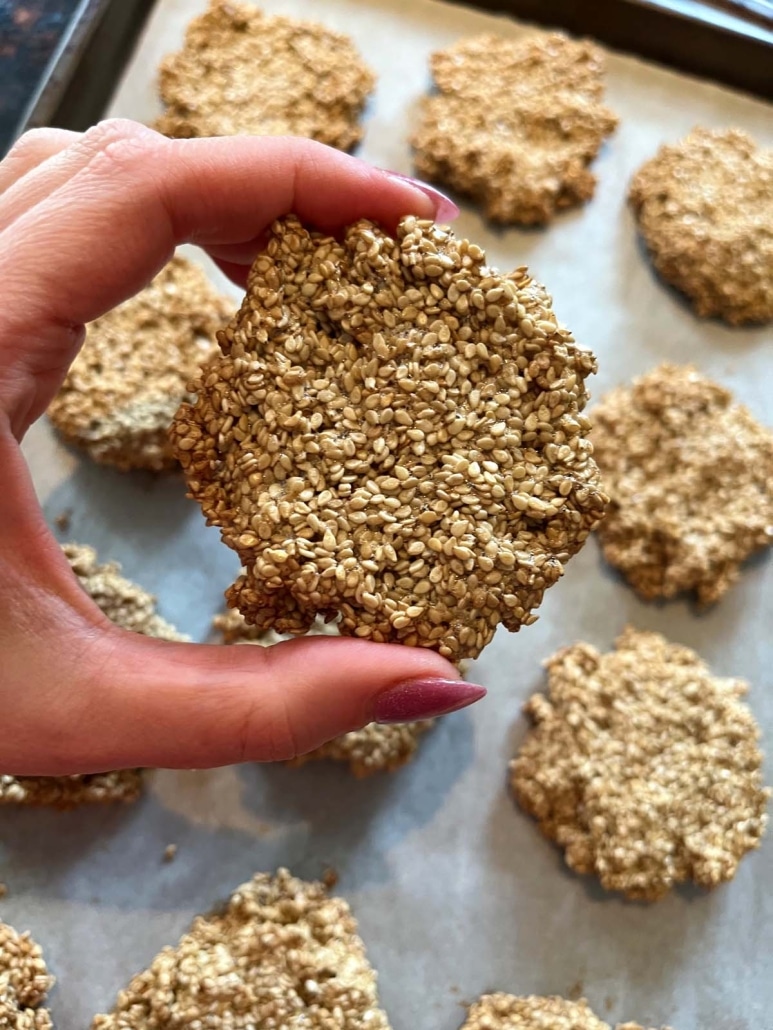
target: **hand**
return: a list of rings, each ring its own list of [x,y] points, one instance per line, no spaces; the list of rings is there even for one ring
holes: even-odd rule
[[[0,277],[4,292],[0,315],[0,693],[3,729],[0,739],[0,772],[56,776],[138,766],[203,767],[241,761],[286,759],[371,720],[404,721],[459,708],[481,697],[484,690],[461,682],[455,668],[432,651],[346,639],[302,639],[267,648],[163,643],[121,630],[110,623],[83,592],[44,522],[19,445],[29,425],[45,411],[82,343],[85,325],[143,288],[184,241],[202,245],[236,281],[242,282],[266,229],[276,217],[290,212],[328,231],[367,215],[391,228],[405,212],[446,220],[458,212],[442,195],[310,141],[285,138],[234,138],[172,141],[131,122],[105,122],[83,135],[43,129],[25,135],[0,166]]]

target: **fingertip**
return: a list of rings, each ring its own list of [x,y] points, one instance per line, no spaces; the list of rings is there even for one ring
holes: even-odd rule
[[[404,174],[384,169],[378,169],[379,173],[391,181],[398,184],[412,195],[414,206],[405,214],[414,214],[424,217],[433,218],[436,222],[446,223],[454,220],[460,215],[460,210],[454,201],[433,186]]]

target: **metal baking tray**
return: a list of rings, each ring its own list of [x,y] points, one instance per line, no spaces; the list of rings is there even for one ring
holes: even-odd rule
[[[0,810],[0,879],[10,887],[0,918],[33,931],[58,978],[51,1005],[59,1028],[82,1027],[112,1004],[116,992],[166,944],[176,941],[191,919],[256,871],[284,865],[309,878],[331,865],[340,873],[339,890],[354,907],[394,1030],[457,1030],[464,1016],[460,1003],[492,989],[518,993],[584,994],[602,1018],[687,1030],[773,1030],[773,839],[745,859],[734,882],[710,894],[681,890],[654,906],[627,903],[567,871],[561,855],[513,803],[506,788],[506,765],[526,729],[520,706],[545,683],[540,663],[559,647],[582,638],[605,650],[626,623],[661,632],[696,649],[719,674],[745,677],[753,685],[748,699],[769,741],[773,738],[772,650],[773,564],[764,557],[752,563],[722,603],[700,616],[688,602],[645,605],[603,563],[593,539],[547,596],[536,625],[512,636],[501,631],[470,672],[491,690],[485,702],[442,721],[425,739],[413,764],[392,775],[355,782],[343,767],[319,763],[296,769],[250,765],[209,772],[156,772],[145,797],[135,806],[62,813]],[[587,206],[562,215],[546,231],[493,230],[472,207],[465,207],[456,230],[486,247],[491,262],[507,270],[524,262],[549,286],[559,316],[600,358],[594,396],[665,360],[693,363],[732,388],[760,419],[770,422],[773,381],[770,328],[736,329],[697,319],[687,305],[653,276],[624,200],[631,173],[664,142],[678,139],[695,125],[740,126],[770,145],[773,123],[768,103],[612,51],[608,57],[608,101],[622,121],[596,162],[597,194]],[[159,594],[161,612],[197,639],[205,639],[237,563],[186,496],[182,478],[123,475],[96,466],[57,443],[44,419],[32,429],[24,446],[48,520],[71,511],[69,538],[95,545],[102,557],[121,560],[126,574]],[[486,30],[517,36],[531,28],[477,10],[425,0],[263,0],[265,10],[315,18],[351,34],[379,77],[360,154],[375,164],[409,173],[412,165],[408,139],[419,98],[428,86],[427,56],[465,34]],[[179,46],[187,20],[203,8],[205,0],[161,0],[149,20],[109,112],[149,121],[158,113],[154,70],[163,54]],[[161,862],[168,843],[179,845],[174,863]]]

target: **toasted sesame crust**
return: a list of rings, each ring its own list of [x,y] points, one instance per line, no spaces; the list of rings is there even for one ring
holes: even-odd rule
[[[534,225],[549,223],[560,209],[581,204],[593,196],[596,181],[588,166],[618,122],[614,114],[602,104],[604,59],[601,51],[588,41],[574,41],[558,33],[539,34],[517,41],[486,34],[462,40],[431,57],[431,70],[439,92],[424,99],[420,126],[412,138],[417,171],[427,179],[447,184],[480,204],[492,222]]]
[[[375,972],[368,963],[355,921],[345,900],[330,896],[323,884],[300,881],[281,868],[274,877],[261,873],[235,891],[222,915],[199,916],[175,948],[168,947],[120,993],[112,1013],[94,1018],[91,1030],[161,1030],[166,1027],[201,1025],[213,1030],[389,1030],[388,1020],[378,1003]]]
[[[578,873],[597,875],[603,887],[636,900],[655,901],[686,880],[710,889],[733,878],[744,854],[758,847],[767,824],[766,806],[771,792],[763,787],[759,728],[749,708],[740,699],[748,687],[742,680],[715,677],[694,651],[654,634],[629,628],[617,639],[614,650],[604,655],[585,642],[564,649],[548,660],[548,694],[534,694],[524,709],[535,723],[510,766],[511,785],[518,803],[538,820],[541,830],[564,849],[567,864]]]
[[[714,130],[695,128],[681,143],[665,146],[634,175],[628,197],[657,272],[691,300],[699,316],[720,318],[734,325],[768,322],[773,318],[773,150],[760,148],[751,137],[738,129]]]
[[[166,58],[160,69],[160,93],[168,111],[157,120],[156,129],[171,137],[223,136],[236,134],[304,136],[347,151],[361,139],[360,117],[376,78],[362,60],[350,38],[316,23],[299,21],[283,16],[269,17],[252,5],[231,0],[214,0],[207,11],[189,24],[183,50]]]
[[[144,291],[88,326],[86,340],[47,412],[54,426],[68,441],[85,450],[93,460],[125,470],[136,468],[161,471],[175,466],[167,435],[170,422],[200,364],[216,350],[215,335],[231,315],[234,305],[218,294],[201,268],[177,255]]]
[[[434,648],[456,662],[479,654],[500,622],[513,631],[536,620],[533,611],[602,515],[605,501],[588,441],[585,378],[595,370],[595,359],[556,321],[547,293],[522,268],[506,276],[487,266],[481,249],[434,225],[411,217],[404,219],[394,240],[367,220],[349,227],[342,242],[307,231],[292,217],[276,224],[266,251],[254,264],[241,312],[219,337],[222,352],[209,363],[196,384],[197,402],[182,405],[171,434],[192,494],[246,569],[227,596],[255,627],[296,634],[307,632],[317,615],[337,619],[342,635]]]
[[[610,505],[598,532],[605,556],[644,599],[671,598],[693,590],[702,605],[717,602],[738,577],[741,564],[757,550],[773,543],[773,433],[758,423],[745,407],[734,403],[729,391],[699,374],[694,367],[663,364],[628,387],[620,387],[603,398],[592,413],[594,428],[591,437]]]
[[[71,543],[63,546],[63,551],[82,587],[108,618],[123,629],[166,640],[185,641],[189,639],[156,613],[154,597],[120,574],[120,566],[116,563],[98,564],[96,552],[90,547]],[[44,777],[0,775],[0,805],[50,806],[61,809],[70,809],[82,804],[133,802],[139,797],[142,789],[142,776],[140,770],[123,770],[98,774],[58,777]]]
[[[470,1007],[468,1017],[461,1030],[611,1030],[610,1025],[596,1017],[585,1000],[571,1001],[555,996],[546,997],[534,996],[518,997],[502,993],[496,993],[483,996]],[[619,1024],[616,1030],[645,1030],[638,1023]]]
[[[393,772],[411,760],[417,750],[421,736],[434,725],[434,719],[400,724],[385,725],[371,723],[361,729],[344,734],[309,753],[292,760],[289,765],[299,767],[310,761],[327,759],[347,763],[356,778],[364,778],[380,771]],[[290,638],[278,634],[272,630],[260,630],[248,625],[238,611],[232,609],[214,619],[215,628],[222,632],[225,643],[252,643],[268,646]],[[339,635],[335,623],[326,624],[317,618],[306,635]]]
[[[6,924],[0,922],[0,1026],[5,1030],[52,1030],[53,1026],[49,1011],[41,1007],[54,982],[48,971],[39,946],[33,942],[28,933],[19,933]]]

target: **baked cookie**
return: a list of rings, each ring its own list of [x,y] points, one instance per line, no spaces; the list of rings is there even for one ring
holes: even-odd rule
[[[693,590],[701,604],[715,603],[738,577],[741,564],[756,550],[773,543],[773,433],[755,421],[746,408],[733,403],[731,392],[702,376],[693,367],[664,364],[626,387],[615,388],[594,408],[592,442],[611,505],[598,531],[605,556],[644,599],[669,598]]]
[[[376,78],[363,61],[350,38],[321,25],[281,16],[269,17],[252,5],[231,0],[213,0],[208,10],[189,24],[183,49],[165,59],[160,68],[160,92],[167,109],[155,125],[160,132],[173,137],[221,136],[238,134],[303,136],[349,151],[361,138],[360,118]]]
[[[410,761],[418,747],[420,738],[434,723],[433,719],[400,724],[369,724],[361,729],[344,734],[309,753],[298,757],[287,764],[298,767],[318,758],[347,763],[355,776],[360,779],[381,771],[391,772]],[[224,643],[252,643],[268,646],[289,638],[270,630],[260,630],[248,625],[238,611],[231,609],[226,613],[214,619],[215,627],[223,633]],[[327,624],[318,617],[305,635],[339,635],[335,623]]]
[[[679,144],[661,147],[657,155],[642,167],[631,182],[629,200],[657,272],[692,301],[698,315],[721,318],[733,325],[765,322],[773,319],[773,149],[759,148],[753,139],[740,130],[709,130],[697,127]]]
[[[192,494],[246,569],[228,593],[229,603],[257,628],[304,634],[318,615],[337,620],[342,635],[434,648],[455,662],[478,655],[501,621],[511,631],[536,621],[533,611],[602,515],[604,504],[587,434],[585,378],[595,370],[595,359],[557,322],[546,293],[522,268],[506,276],[486,266],[483,250],[426,221],[404,218],[394,239],[364,219],[347,229],[342,241],[307,231],[292,217],[275,224],[267,249],[254,264],[241,311],[219,338],[221,349],[195,384],[197,400],[181,406],[171,435]]]
[[[178,255],[139,295],[89,325],[86,340],[47,412],[54,426],[69,442],[82,448],[96,461],[123,469],[141,468],[157,471],[174,466],[167,434],[170,422],[200,364],[213,353],[215,334],[232,313],[235,305],[219,295],[202,269]]]
[[[52,1030],[53,1024],[48,1010],[41,1007],[54,982],[48,971],[39,946],[33,942],[28,933],[19,934],[12,927],[0,922],[0,1026],[5,1030]]]
[[[480,204],[492,222],[539,225],[551,222],[559,209],[575,206],[592,198],[596,181],[588,166],[618,122],[616,116],[602,103],[604,58],[599,48],[587,41],[574,41],[559,33],[542,33],[516,40],[486,34],[462,40],[431,57],[431,70],[438,92],[423,99],[420,126],[412,138],[416,169],[424,178],[446,184]]]
[[[62,549],[82,587],[111,621],[124,629],[165,640],[184,641],[189,640],[155,612],[155,598],[120,574],[120,567],[117,563],[99,564],[95,552],[91,547],[68,543]],[[0,805],[17,804],[32,806],[51,806],[67,810],[81,804],[136,801],[142,789],[142,778],[140,770],[122,770],[98,774],[50,777],[0,775]]]
[[[296,880],[284,869],[274,877],[261,873],[235,891],[223,914],[198,918],[176,947],[162,950],[146,972],[138,974],[120,995],[111,1014],[95,1016],[91,1030],[147,1030],[151,1027],[189,1026],[193,1021],[212,1030],[246,1030],[259,1027],[298,1030],[389,1030],[389,1023],[377,1000],[376,974],[368,962],[348,903],[330,895],[322,884]]]
[[[566,863],[579,874],[596,874],[605,890],[619,891],[632,899],[654,901],[688,879],[707,889],[732,879],[744,854],[758,847],[767,823],[766,807],[770,791],[763,787],[758,726],[750,710],[740,699],[748,687],[742,680],[715,677],[696,653],[657,634],[626,628],[612,651],[604,655],[585,642],[561,650],[548,661],[548,695],[535,694],[524,708],[535,724],[510,765],[511,784],[518,803],[537,819],[543,832],[565,850]]]
[[[460,1030],[611,1030],[610,1026],[595,1015],[585,1000],[571,1001],[556,996],[546,997],[533,996],[519,997],[502,993],[496,993],[483,996],[470,1007],[467,1020]],[[618,1025],[617,1030],[645,1030],[637,1024]]]

